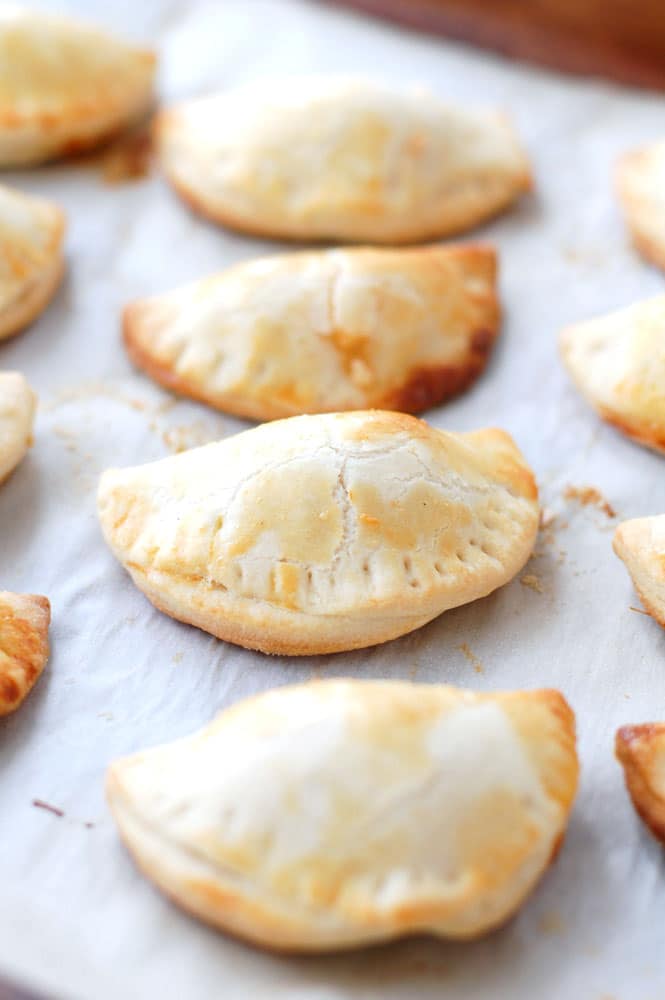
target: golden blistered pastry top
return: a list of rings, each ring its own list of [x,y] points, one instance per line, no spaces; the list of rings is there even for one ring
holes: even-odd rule
[[[294,950],[318,950],[365,944],[409,933],[430,932],[444,937],[471,938],[501,923],[516,910],[549,863],[560,842],[575,793],[578,773],[573,714],[558,691],[538,691],[480,695],[443,686],[334,680],[270,691],[235,706],[190,738],[115,762],[108,774],[108,799],[124,840],[145,873],[187,909],[210,922],[263,945]]]

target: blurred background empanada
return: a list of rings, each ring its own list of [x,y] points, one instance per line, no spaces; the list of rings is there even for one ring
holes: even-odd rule
[[[620,159],[617,169],[617,189],[624,216],[635,247],[648,260],[665,270],[665,140],[627,153]]]
[[[30,594],[17,594],[0,590],[0,717],[16,710],[27,696],[41,675],[49,655],[48,631],[50,620],[50,603],[46,597]]]
[[[62,246],[65,225],[64,215],[57,205],[42,198],[28,195],[0,184],[0,341],[20,331],[42,312],[56,291],[65,270]]]
[[[658,296],[604,316],[563,329],[560,339],[561,354],[571,376],[580,390],[603,418],[640,443],[658,451],[665,451],[665,296]]]
[[[628,520],[619,525],[615,533],[613,543],[614,551],[626,565],[643,605],[653,618],[665,628],[665,515]]]
[[[92,147],[147,111],[153,100],[155,57],[152,52],[135,47],[94,26],[55,14],[28,10],[12,3],[0,6],[0,167],[29,165]]]
[[[299,414],[352,409],[382,408],[416,412],[436,404],[466,388],[482,371],[498,331],[499,307],[496,292],[496,253],[482,244],[409,250],[351,249],[289,254],[246,262],[167,294],[132,303],[124,313],[124,340],[132,361],[163,385],[237,415],[263,420]]]
[[[156,123],[161,163],[171,183],[187,202],[204,215],[224,225],[244,231],[288,239],[356,241],[380,243],[417,242],[465,231],[501,211],[532,186],[529,164],[508,120],[501,114],[450,107],[420,88],[401,89],[355,77],[315,76],[259,81],[221,94],[176,105],[161,112]]]
[[[6,479],[21,460],[32,443],[32,435],[34,416],[37,401],[34,393],[24,376],[17,372],[0,372],[0,484]]]

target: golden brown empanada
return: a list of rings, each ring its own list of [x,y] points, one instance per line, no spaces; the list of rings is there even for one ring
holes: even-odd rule
[[[570,374],[580,390],[603,418],[640,443],[658,451],[665,451],[665,296],[658,296],[613,313],[565,329],[560,337],[561,354]]]
[[[180,905],[202,919],[260,945],[292,951],[317,951],[357,946],[423,931],[447,938],[472,939],[501,924],[516,911],[550,863],[563,837],[578,782],[574,714],[560,693],[550,690],[480,694],[440,685],[418,685],[401,682],[332,680],[273,690],[233,706],[195,736],[115,762],[108,771],[107,796],[122,837],[144,873]]]
[[[93,146],[146,112],[152,103],[155,57],[152,52],[136,48],[93,26],[50,13],[33,11],[11,4],[0,7],[0,167],[37,163],[60,155],[74,153]]]
[[[251,261],[167,294],[131,304],[124,313],[124,340],[131,358],[161,384],[240,416],[264,420],[304,413],[375,408],[419,411],[465,389],[482,371],[498,331],[499,309],[496,293],[496,253],[491,247],[469,245],[405,250],[352,249],[290,254]]]
[[[529,558],[537,531],[539,512],[535,479],[511,438],[499,429],[463,434],[444,433],[404,413],[361,412],[297,417],[268,424],[209,445],[143,466],[105,472],[99,485],[98,504],[102,530],[112,551],[155,605],[172,616],[198,626],[223,639],[266,652],[298,655],[331,652],[367,646],[410,632],[446,610],[488,594],[512,578]]]
[[[50,621],[50,603],[46,597],[29,594],[17,594],[0,590],[0,716],[6,715],[17,709],[29,693],[41,675],[49,656],[48,629]]]
[[[301,240],[314,239],[384,243],[416,242],[461,232],[500,212],[531,186],[529,165],[507,119],[501,114],[450,107],[422,89],[400,89],[357,78],[323,76],[260,81],[220,95],[182,103],[159,114],[157,136],[162,165],[173,186],[197,211],[225,225],[247,232]]]
[[[0,372],[0,484],[6,479],[21,460],[32,443],[32,432],[37,399],[24,376],[17,372]]]
[[[633,151],[622,157],[617,167],[617,188],[626,223],[635,246],[643,257],[665,270],[665,140]]]
[[[19,332],[43,311],[58,287],[64,270],[62,247],[65,224],[63,212],[54,204],[44,199],[27,195],[0,184],[0,340]]]
[[[665,843],[665,722],[623,726],[617,731],[615,746],[616,755],[623,767],[626,785],[636,811],[655,837]]]
[[[665,515],[628,520],[619,525],[616,530],[613,542],[614,551],[626,565],[643,605],[652,617],[665,628]]]

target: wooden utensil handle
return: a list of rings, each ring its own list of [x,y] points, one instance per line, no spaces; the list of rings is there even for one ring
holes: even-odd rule
[[[492,0],[337,0],[338,4],[381,16],[415,29],[440,34],[501,52],[506,55],[554,68],[585,75],[600,75],[639,86],[665,89],[665,3],[660,0]]]

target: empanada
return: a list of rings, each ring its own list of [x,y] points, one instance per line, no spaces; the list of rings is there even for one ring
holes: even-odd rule
[[[65,223],[63,212],[54,204],[44,199],[27,195],[0,184],[0,340],[19,332],[43,311],[59,285],[64,269],[62,246]]]
[[[561,354],[570,374],[580,390],[603,418],[640,443],[658,451],[665,451],[665,296],[658,296],[613,313],[565,329],[560,337]]]
[[[303,413],[375,408],[420,411],[466,388],[482,371],[498,331],[499,309],[496,293],[496,254],[490,247],[468,246],[401,250],[352,249],[290,254],[242,263],[222,273],[161,296],[133,303],[124,312],[124,340],[131,358],[161,384],[236,415],[263,420]]]
[[[613,546],[615,552],[626,565],[641,600],[648,613],[661,625],[665,628],[665,515],[628,520],[619,525],[614,535]]]
[[[0,716],[6,715],[17,709],[29,693],[41,675],[49,656],[48,629],[50,621],[50,603],[46,597],[29,594],[18,594],[0,591]]]
[[[32,433],[36,401],[36,397],[24,376],[17,372],[0,372],[0,484],[6,479],[21,460],[32,443]]]
[[[385,243],[416,242],[461,232],[500,212],[532,186],[529,165],[507,119],[501,114],[450,107],[422,89],[400,89],[357,78],[321,76],[260,81],[223,94],[182,103],[160,113],[157,123],[157,139],[163,168],[177,192],[200,213],[230,227],[252,233],[301,240],[343,240]]]
[[[294,951],[312,951],[359,946],[408,934],[428,932],[442,937],[470,939],[495,928],[515,912],[553,859],[563,837],[578,782],[574,715],[561,693],[551,690],[478,694],[445,686],[382,681],[328,680],[270,691],[232,707],[196,735],[113,763],[108,771],[107,794],[122,837],[144,873],[185,909],[212,924],[264,946]]]
[[[92,147],[144,113],[152,104],[155,57],[152,52],[136,48],[93,26],[46,12],[30,11],[12,4],[0,6],[0,167],[35,163]]]
[[[209,445],[143,466],[105,472],[99,485],[98,504],[102,529],[110,548],[153,603],[171,616],[198,626],[223,639],[266,652],[297,655],[333,652],[372,645],[411,631],[448,609],[486,595],[512,578],[529,558],[537,530],[539,512],[535,479],[509,435],[495,429],[463,434],[444,433],[408,415],[379,411],[296,417],[268,424]]]
[[[665,843],[665,722],[623,726],[617,731],[615,746],[616,755],[623,767],[626,785],[636,811],[655,837]]]
[[[617,188],[626,223],[635,246],[644,257],[665,270],[665,140],[633,151],[621,158],[617,170]]]

